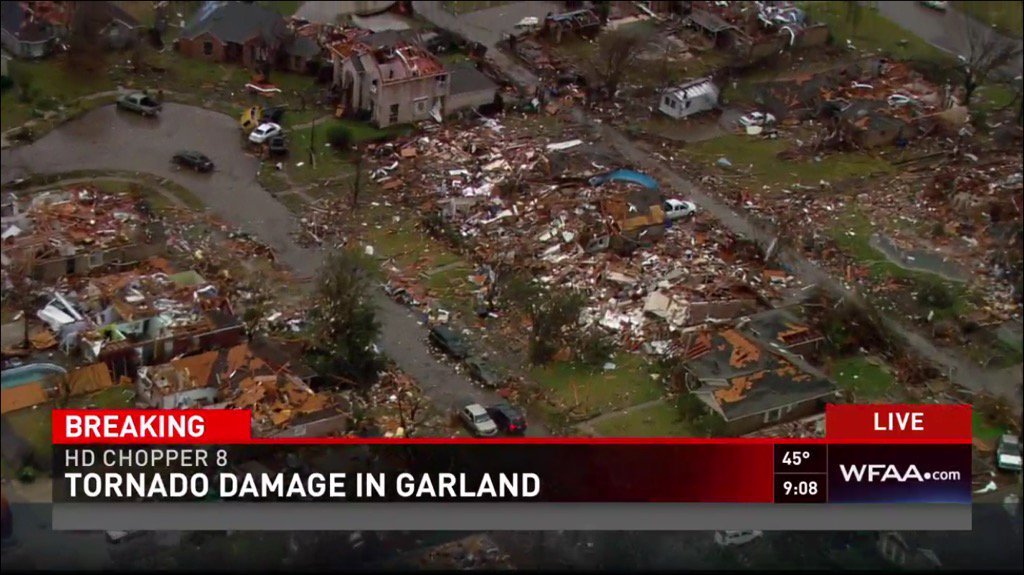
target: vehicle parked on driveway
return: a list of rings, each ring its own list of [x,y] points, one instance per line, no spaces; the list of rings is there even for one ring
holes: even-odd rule
[[[198,151],[190,150],[183,150],[174,154],[172,161],[179,166],[186,167],[202,173],[213,171],[214,167],[214,163],[206,156]]]
[[[669,198],[663,202],[663,207],[665,214],[665,218],[669,220],[675,220],[687,217],[692,215],[696,212],[697,206],[692,202]]]
[[[256,144],[262,144],[273,138],[282,134],[283,130],[280,125],[273,123],[264,123],[255,129],[249,136],[249,141]]]
[[[739,124],[745,127],[758,126],[764,126],[774,124],[776,119],[773,114],[755,111],[743,116],[738,120]]]
[[[118,109],[130,111],[140,114],[146,117],[155,117],[162,109],[162,104],[143,92],[134,92],[119,96],[116,103]]]
[[[444,325],[439,325],[431,329],[429,336],[430,341],[445,353],[455,359],[465,359],[469,354],[469,349],[466,343],[456,332]]]
[[[288,154],[288,149],[286,139],[282,136],[277,136],[270,139],[268,148],[271,155],[275,155],[279,156]]]
[[[497,435],[498,429],[495,423],[485,408],[478,404],[469,404],[460,411],[460,417],[469,430],[476,436],[485,437],[489,437]]]
[[[488,365],[482,360],[478,358],[470,358],[466,363],[470,377],[480,383],[487,387],[496,388],[500,386],[502,382],[502,378]]]
[[[522,411],[506,402],[501,402],[487,408],[487,412],[501,432],[509,434],[521,435],[525,434],[527,427],[526,417]]]
[[[997,449],[997,467],[1003,470],[1018,472],[1022,472],[1022,454],[1020,437],[1008,434],[1004,434],[1000,439]]]

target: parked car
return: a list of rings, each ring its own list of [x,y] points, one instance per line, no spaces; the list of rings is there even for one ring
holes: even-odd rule
[[[460,417],[469,430],[476,436],[487,437],[493,436],[498,433],[498,429],[495,423],[485,408],[478,404],[469,404],[460,411]]]
[[[118,544],[133,539],[142,535],[146,532],[142,531],[130,531],[114,530],[105,532],[107,541],[112,544]]]
[[[761,537],[763,533],[757,530],[737,530],[733,531],[717,531],[715,534],[715,542],[721,546],[735,546],[747,544]]]
[[[1000,439],[997,449],[997,467],[1007,471],[1022,472],[1022,455],[1020,437],[1008,434],[1004,434]]]
[[[276,106],[268,108],[263,111],[262,118],[262,123],[269,123],[280,124],[287,108],[283,106]]]
[[[925,0],[920,2],[923,6],[938,11],[946,11],[948,6],[948,2],[939,0]]]
[[[697,206],[692,202],[669,198],[663,201],[663,207],[666,219],[671,220],[675,220],[687,217],[692,215],[696,212]]]
[[[214,163],[206,156],[198,151],[190,150],[183,150],[174,154],[171,161],[180,166],[189,168],[199,172],[209,172],[214,170]]]
[[[892,107],[900,107],[910,105],[916,102],[912,97],[903,94],[895,93],[887,97],[887,103]]]
[[[288,153],[288,149],[286,139],[282,136],[277,136],[270,139],[269,144],[269,151],[271,155],[285,155]]]
[[[431,329],[429,336],[429,340],[446,354],[456,359],[465,359],[469,354],[469,349],[466,343],[456,332],[444,325],[440,325]]]
[[[273,123],[264,123],[255,129],[249,136],[249,141],[256,144],[263,144],[274,137],[282,134],[283,130],[280,125]]]
[[[773,124],[776,120],[773,114],[754,111],[741,117],[738,121],[741,125],[746,127],[755,126],[763,126]]]
[[[502,402],[489,407],[486,411],[500,431],[509,434],[515,434],[520,435],[525,434],[527,428],[527,424],[525,416],[519,409],[506,402]]]
[[[466,361],[466,363],[470,377],[487,387],[496,388],[500,386],[502,382],[502,378],[482,360],[477,358],[473,358]]]
[[[149,117],[156,116],[162,109],[162,105],[158,102],[143,92],[134,92],[119,96],[116,105],[118,109],[130,111]]]

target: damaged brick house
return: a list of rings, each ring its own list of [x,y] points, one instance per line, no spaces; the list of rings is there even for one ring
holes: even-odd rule
[[[50,54],[52,50],[66,30],[70,12],[63,2],[11,1],[0,2],[0,24],[3,47],[14,56],[29,59],[42,58]]]
[[[187,57],[226,63],[237,63],[249,68],[286,63],[290,69],[294,65],[296,56],[302,57],[308,50],[307,39],[302,40],[303,46],[292,50],[295,54],[288,53],[294,38],[284,18],[276,12],[255,3],[237,2],[206,3],[186,26],[176,42],[178,50]]]
[[[341,92],[344,110],[349,114],[365,113],[371,122],[379,128],[433,118],[440,122],[446,110],[446,102],[450,89],[450,75],[441,62],[413,40],[403,35],[394,33],[378,33],[363,37],[352,42],[330,47],[334,69],[334,88]]]
[[[752,432],[762,427],[799,419],[823,412],[826,401],[835,395],[836,387],[827,377],[804,360],[798,353],[808,353],[822,340],[821,336],[782,310],[772,310],[741,320],[735,326],[716,331],[703,331],[692,338],[685,353],[684,380],[686,387],[724,420],[730,433],[739,435]]]

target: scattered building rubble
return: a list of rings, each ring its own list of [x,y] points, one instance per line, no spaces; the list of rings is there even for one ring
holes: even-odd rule
[[[140,368],[137,389],[139,403],[148,408],[173,409],[204,407],[252,410],[255,435],[275,435],[283,429],[302,422],[332,420],[339,426],[333,431],[343,431],[345,420],[334,410],[330,396],[315,392],[285,365],[274,364],[268,361],[247,343],[180,358],[165,364]]]
[[[794,281],[784,272],[765,274],[757,249],[733,237],[700,212],[692,222],[668,218],[663,193],[651,177],[629,170],[613,170],[595,160],[581,139],[550,143],[517,133],[492,119],[461,131],[439,130],[430,135],[373,149],[371,175],[396,204],[405,204],[431,216],[435,232],[457,238],[476,262],[493,271],[479,276],[468,274],[480,293],[487,294],[496,269],[528,271],[540,285],[576,288],[588,294],[590,304],[580,321],[602,327],[628,348],[661,354],[673,349],[669,342],[694,326],[731,319],[763,308],[763,302]],[[416,300],[408,281],[392,277],[391,293]],[[387,182],[400,182],[389,190]]]

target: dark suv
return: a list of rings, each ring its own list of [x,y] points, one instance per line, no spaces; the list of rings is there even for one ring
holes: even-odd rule
[[[504,402],[488,407],[486,411],[501,432],[508,434],[521,435],[525,434],[527,428],[527,424],[525,416],[522,411],[506,402]]]
[[[465,359],[469,354],[469,350],[468,346],[465,342],[457,333],[446,326],[440,325],[431,329],[429,336],[430,341],[448,355],[459,360]]]
[[[172,161],[177,165],[189,168],[198,172],[211,172],[214,168],[214,164],[208,157],[201,153],[193,150],[183,150],[174,154]]]

